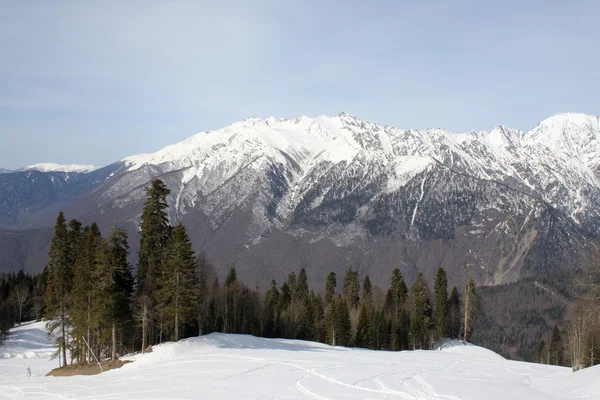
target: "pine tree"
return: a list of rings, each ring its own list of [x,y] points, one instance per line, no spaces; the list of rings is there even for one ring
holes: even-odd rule
[[[131,320],[130,307],[130,302],[133,289],[133,278],[130,265],[127,260],[129,247],[125,230],[114,226],[108,238],[103,241],[97,253],[96,266],[94,273],[94,307],[95,325],[101,335],[100,340],[106,344],[110,343],[111,353],[111,359],[115,360],[117,352],[117,331],[121,329]]]
[[[297,280],[296,287],[294,291],[294,296],[298,299],[303,301],[308,298],[309,289],[308,284],[307,276],[306,272],[304,268],[302,268],[298,275]]]
[[[412,298],[410,322],[410,331],[413,345],[413,349],[423,349],[428,348],[428,339],[431,322],[431,311],[429,301],[427,294],[426,284],[422,273],[419,273],[418,277],[412,288]]]
[[[142,212],[140,228],[140,248],[138,254],[138,265],[137,272],[138,296],[147,295],[151,300],[149,314],[154,315],[158,318],[158,324],[162,325],[161,312],[153,312],[156,301],[155,294],[157,280],[162,273],[162,269],[164,265],[166,246],[171,230],[168,219],[167,211],[168,207],[167,200],[170,191],[160,179],[154,179],[149,187],[145,189],[147,197]],[[143,327],[148,333],[150,344],[154,343],[154,321],[150,320],[146,322],[151,326]]]
[[[350,343],[351,327],[350,317],[347,304],[345,298],[337,296],[333,298],[329,308],[326,314],[327,340],[332,346],[346,346]]]
[[[166,319],[172,321],[174,325],[174,340],[180,340],[180,325],[189,321],[193,316],[195,309],[195,301],[197,296],[198,280],[196,274],[196,265],[195,256],[192,245],[184,225],[180,221],[173,230],[166,247],[166,259],[162,275],[159,277],[157,299]]]
[[[388,327],[389,325],[384,310],[380,308],[376,310],[373,317],[372,326],[372,330],[373,334],[372,338],[371,343],[374,349],[379,350],[387,349],[389,344],[389,331]]]
[[[292,293],[289,286],[287,282],[284,282],[281,287],[279,299],[279,310],[283,310],[287,308],[291,301],[291,295]]]
[[[235,263],[232,263],[229,270],[225,280],[225,285],[226,287],[230,287],[233,283],[237,281],[237,272]]]
[[[92,301],[92,294],[94,283],[92,278],[95,272],[96,260],[96,253],[102,240],[100,232],[97,225],[94,222],[91,226],[87,226],[83,232],[83,238],[73,269],[73,293],[72,316],[73,334],[74,338],[78,344],[77,354],[80,362],[84,362],[91,357],[87,349],[87,345],[83,342],[82,337],[86,337],[87,344],[91,343]]]
[[[554,326],[552,330],[551,338],[549,346],[549,358],[548,363],[552,365],[562,365],[564,360],[564,346],[562,340],[561,333],[558,327]]]
[[[276,281],[272,279],[271,286],[267,291],[265,297],[265,322],[264,337],[276,337],[278,330],[278,312],[279,292]]]
[[[336,294],[336,288],[337,284],[336,279],[336,275],[334,272],[330,272],[328,276],[326,281],[325,294],[325,301],[326,305],[329,305]]]
[[[402,275],[397,268],[393,270],[390,282],[390,288],[388,292],[387,301],[389,307],[391,307],[391,317],[390,321],[391,325],[391,331],[390,344],[392,350],[400,350],[404,349],[404,345],[408,340],[408,327],[403,322],[403,314],[405,311],[405,302],[406,304],[408,290]]]
[[[360,285],[358,275],[358,273],[350,269],[346,273],[343,284],[343,294],[349,307],[355,309],[358,307],[360,300]]]
[[[359,311],[358,323],[355,343],[356,347],[371,348],[371,339],[373,335],[372,330],[371,319],[369,315],[369,310],[366,304],[363,303]]]
[[[458,339],[459,337],[461,321],[460,301],[457,288],[454,286],[449,297],[448,304],[449,321],[448,330],[448,337],[454,339]]]
[[[544,340],[542,339],[539,343],[536,352],[536,362],[539,363],[544,363],[546,350],[546,344]]]
[[[447,281],[446,271],[440,266],[436,274],[434,285],[435,306],[434,310],[435,322],[435,339],[439,340],[447,336],[448,330],[448,304]]]
[[[372,306],[372,285],[370,279],[368,275],[366,275],[363,281],[362,293],[362,297],[363,303],[370,307]]]
[[[64,215],[62,211],[58,215],[54,229],[54,234],[51,243],[49,255],[47,283],[45,298],[45,318],[49,320],[47,327],[49,334],[53,334],[59,328],[59,336],[57,342],[58,349],[57,353],[62,359],[61,367],[67,365],[66,350],[68,343],[68,332],[70,304],[70,298],[72,283],[72,275],[73,255],[71,251],[70,239]]]
[[[463,340],[465,343],[469,340],[472,333],[472,323],[474,315],[478,302],[476,293],[475,288],[475,284],[472,278],[469,279],[465,288],[465,294],[463,307],[464,315],[463,323],[464,321]]]

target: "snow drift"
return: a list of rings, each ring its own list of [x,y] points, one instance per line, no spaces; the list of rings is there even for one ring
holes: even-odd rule
[[[39,370],[45,362],[47,370],[55,367],[56,361],[50,362],[45,357],[51,353],[50,343],[44,339],[43,323],[25,325],[14,330],[2,352],[11,356],[0,360],[0,399],[26,398],[31,399],[69,398],[78,399],[112,398],[143,399],[173,398],[184,399],[208,398],[333,399],[443,399],[447,400],[470,399],[572,399],[595,398],[600,392],[600,375],[597,367],[575,373],[566,368],[510,361],[480,347],[450,341],[439,351],[415,351],[389,352],[333,347],[318,343],[292,340],[258,338],[246,335],[213,334],[155,346],[152,353],[127,357],[135,362],[100,375],[57,378],[40,376]],[[22,360],[27,363],[35,361],[37,368],[33,377],[27,378],[22,364],[16,359],[30,350],[41,358]]]

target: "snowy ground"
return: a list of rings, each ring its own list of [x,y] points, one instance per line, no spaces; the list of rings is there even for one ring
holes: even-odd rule
[[[245,399],[442,399],[448,400],[469,399],[574,399],[600,399],[600,370],[597,366],[574,374],[569,369],[506,360],[491,351],[479,347],[450,344],[440,351],[386,352],[340,348],[304,341],[262,339],[249,336],[217,334],[156,346],[152,353],[133,357],[135,362],[97,376],[43,377],[44,373],[57,366],[57,360],[48,361],[52,350],[43,330],[43,323],[35,323],[16,328],[5,346],[0,349],[0,399],[160,399],[234,398]],[[28,377],[22,362],[32,366],[32,377]]]

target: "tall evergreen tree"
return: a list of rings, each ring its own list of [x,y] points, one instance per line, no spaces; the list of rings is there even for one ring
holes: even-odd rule
[[[141,218],[140,231],[140,245],[138,267],[138,283],[140,292],[146,292],[151,294],[154,289],[155,281],[161,270],[166,244],[169,237],[170,229],[167,212],[168,206],[166,198],[170,194],[170,190],[166,186],[160,179],[155,179],[148,188],[145,189],[147,198],[145,202]]]
[[[162,269],[164,265],[166,247],[171,229],[168,219],[167,211],[168,207],[167,200],[170,191],[161,179],[154,179],[146,190],[146,199],[142,212],[140,228],[140,248],[138,254],[137,280],[138,288],[138,296],[147,295],[151,300],[149,313],[159,319],[157,324],[162,325],[162,316],[160,312],[153,312],[156,301],[155,295],[157,280],[162,273]],[[148,333],[150,344],[154,343],[155,334],[153,320],[144,320],[151,326],[143,327]]]
[[[104,240],[97,254],[96,267],[94,273],[94,311],[97,329],[101,332],[101,340],[111,346],[111,359],[116,359],[117,349],[117,331],[123,329],[131,319],[130,302],[133,289],[133,278],[130,265],[127,260],[129,247],[126,230],[114,226],[108,238]]]
[[[159,278],[157,297],[166,319],[172,321],[174,325],[174,340],[180,340],[180,325],[189,321],[193,316],[195,309],[194,303],[197,297],[198,281],[196,274],[196,264],[194,251],[185,227],[180,221],[173,230],[167,244],[166,259],[162,274]]]
[[[368,275],[366,275],[363,281],[362,293],[362,297],[363,303],[370,307],[372,306],[372,285],[370,279]]]
[[[92,295],[94,284],[93,277],[95,273],[96,260],[97,256],[96,254],[102,240],[100,232],[97,225],[94,223],[90,226],[86,226],[83,232],[83,237],[73,269],[73,290],[72,319],[73,329],[72,333],[75,341],[78,343],[76,355],[81,363],[89,359],[90,355],[87,345],[83,342],[82,337],[86,337],[87,344],[91,344],[92,305]]]
[[[345,298],[337,296],[333,298],[327,313],[326,315],[327,337],[329,343],[333,346],[348,346],[351,338],[351,325],[348,307]]]
[[[343,286],[343,294],[346,300],[347,304],[350,308],[355,309],[358,307],[360,300],[360,285],[359,280],[358,273],[349,268],[346,274],[344,279]]]
[[[435,339],[440,340],[448,334],[448,304],[447,281],[447,276],[445,271],[441,266],[436,273],[434,284],[434,290],[435,304],[434,308],[435,326]]]
[[[536,351],[536,362],[539,363],[544,364],[546,352],[546,344],[544,340],[542,339],[539,343],[537,348]]]
[[[478,303],[477,296],[475,289],[475,284],[472,278],[469,279],[465,288],[464,304],[463,305],[464,316],[463,323],[464,321],[463,340],[465,343],[469,340],[472,333],[473,326],[472,323],[474,316],[475,311]]]
[[[431,322],[431,310],[427,293],[426,284],[422,273],[419,273],[418,277],[412,288],[412,294],[410,326],[410,331],[413,345],[413,349],[423,349],[428,348],[428,339]]]
[[[226,287],[230,287],[231,285],[237,281],[237,271],[235,263],[232,263],[229,270],[225,280],[225,285]]]
[[[334,272],[330,272],[328,275],[326,282],[325,291],[325,302],[327,305],[331,303],[332,299],[335,297],[336,293],[336,285],[337,287],[336,275]]]
[[[305,270],[306,269],[302,268],[298,275],[297,280],[296,287],[294,291],[294,296],[298,299],[303,301],[308,298],[309,291],[307,275]]]
[[[406,309],[405,305],[406,303],[408,290],[406,284],[400,271],[397,268],[393,270],[390,282],[390,287],[387,298],[388,307],[390,307],[391,316],[390,320],[391,326],[390,344],[392,350],[400,350],[405,349],[405,345],[408,341],[409,328],[405,322],[408,318],[405,318]]]
[[[360,308],[359,312],[358,323],[355,342],[356,347],[371,348],[371,339],[373,335],[372,328],[371,319],[369,313],[369,309],[367,305],[363,303]]]
[[[449,312],[448,321],[448,337],[453,339],[457,339],[459,338],[461,322],[460,301],[459,295],[456,286],[453,286],[448,302],[448,314]]]
[[[55,224],[53,237],[51,243],[49,255],[47,283],[45,298],[45,318],[49,320],[47,328],[50,335],[59,329],[57,344],[58,349],[57,353],[62,359],[61,367],[67,365],[66,350],[68,343],[68,332],[70,304],[70,297],[72,285],[72,277],[73,255],[71,251],[70,237],[67,229],[66,220],[62,211],[60,211]]]
[[[271,286],[267,291],[265,297],[265,317],[266,319],[264,333],[265,337],[276,337],[278,330],[278,314],[279,292],[276,281],[272,279]]]
[[[549,364],[558,366],[563,365],[564,357],[564,347],[561,334],[559,328],[555,325],[552,330],[551,338],[549,346],[549,355],[548,360]]]

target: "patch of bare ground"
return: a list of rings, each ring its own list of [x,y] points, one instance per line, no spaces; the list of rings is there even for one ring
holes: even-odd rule
[[[70,365],[65,367],[53,369],[45,376],[64,376],[87,375],[93,375],[101,373],[100,367],[96,364],[89,363],[81,365],[79,364]],[[128,363],[133,362],[129,360],[117,360],[115,361],[109,361],[102,363],[102,370],[105,372],[112,369],[117,369]]]

